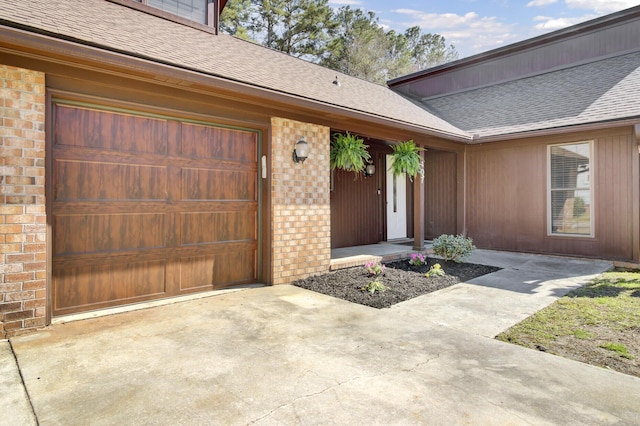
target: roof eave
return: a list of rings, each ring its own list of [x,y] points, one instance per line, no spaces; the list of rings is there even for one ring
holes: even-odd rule
[[[494,135],[482,136],[474,135],[473,140],[470,144],[478,144],[528,138],[563,134],[579,132],[600,130],[615,127],[634,126],[640,124],[640,116],[635,117],[629,117],[574,125],[550,128],[519,132],[506,133]]]

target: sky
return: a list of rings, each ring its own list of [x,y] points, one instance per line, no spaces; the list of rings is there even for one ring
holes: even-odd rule
[[[504,46],[573,25],[634,6],[640,5],[640,0],[528,0],[522,1],[506,0],[353,0],[329,0],[329,4],[335,8],[345,5],[375,12],[380,24],[386,29],[401,31],[413,26],[420,26],[424,33],[436,33],[444,36],[448,44],[453,44],[462,58]]]

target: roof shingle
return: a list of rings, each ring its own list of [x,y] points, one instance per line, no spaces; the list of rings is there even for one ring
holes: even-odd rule
[[[0,0],[0,21],[7,25],[14,23],[57,36],[68,37],[106,49],[122,52],[167,64],[229,79],[299,97],[420,127],[426,130],[467,139],[469,135],[444,120],[429,113],[386,87],[348,76],[320,66],[226,35],[215,35],[103,0],[32,0],[26,1]],[[340,87],[331,83],[339,75]]]
[[[427,110],[469,133],[485,137],[616,120],[640,118],[640,52],[636,52],[513,81],[445,96],[424,100],[423,104]]]

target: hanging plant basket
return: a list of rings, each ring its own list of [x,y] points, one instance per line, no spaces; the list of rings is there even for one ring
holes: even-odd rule
[[[358,175],[364,171],[370,156],[369,152],[367,151],[368,145],[364,144],[364,140],[347,132],[345,133],[334,133],[330,151],[330,165],[332,170],[338,169],[353,172]]]
[[[413,180],[419,173],[424,180],[424,163],[419,154],[419,152],[424,150],[416,145],[413,140],[408,140],[392,146],[393,152],[392,156],[392,161],[389,168],[393,173],[394,175],[399,176],[405,173]]]

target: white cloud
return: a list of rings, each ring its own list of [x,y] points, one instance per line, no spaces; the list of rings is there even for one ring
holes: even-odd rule
[[[556,18],[544,16],[537,16],[532,19],[539,23],[535,25],[535,29],[545,32],[553,31],[559,29],[568,27],[597,17],[594,15],[585,15],[580,17],[564,17]]]
[[[640,1],[636,0],[565,0],[566,5],[570,8],[592,10],[599,15],[611,13],[635,6],[639,5]]]
[[[514,42],[522,38],[513,32],[517,28],[517,24],[506,24],[493,17],[488,16],[484,17],[475,12],[469,12],[462,15],[451,13],[427,13],[412,9],[397,9],[392,12],[408,16],[410,20],[401,24],[406,27],[419,26],[425,32],[437,33],[445,37],[448,44],[452,42],[458,51],[461,58],[492,49]]]
[[[362,1],[360,0],[330,0],[327,2],[331,5],[340,6],[357,6],[362,5]]]
[[[526,4],[527,7],[539,7],[549,5],[556,3],[557,3],[558,0],[533,0]]]

